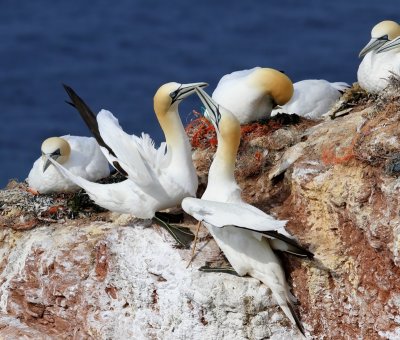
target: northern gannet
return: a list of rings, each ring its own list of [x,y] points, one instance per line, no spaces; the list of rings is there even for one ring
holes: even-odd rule
[[[42,143],[41,148],[42,156],[35,161],[27,179],[28,184],[31,189],[43,194],[55,192],[69,192],[79,190],[78,186],[60,174],[55,167],[51,166],[51,162],[46,158],[48,157],[54,160],[57,164],[61,164],[75,176],[79,176],[90,181],[96,181],[109,175],[110,171],[109,165],[107,160],[102,153],[95,139],[91,137],[83,137],[66,135],[61,137],[52,137],[47,139]]]
[[[256,67],[252,69],[233,72],[222,77],[219,82],[211,97],[222,106],[231,111],[237,118],[241,124],[245,124],[257,120],[269,117],[273,108],[277,105],[283,105],[289,101],[293,93],[293,85],[290,79],[283,73],[274,69],[267,68]]]
[[[365,47],[360,52],[359,57],[364,57],[358,68],[357,76],[359,85],[368,92],[373,93],[377,93],[387,87],[389,78],[393,72],[398,74],[400,67],[400,60],[395,51],[389,49],[384,53],[377,53],[378,49],[388,42],[400,36],[400,25],[393,21],[382,21],[373,27],[371,34],[371,39]]]
[[[234,269],[239,276],[249,275],[261,281],[271,289],[273,295],[284,312],[293,324],[297,324],[299,328],[303,333],[302,325],[292,308],[293,297],[286,282],[285,274],[277,257],[271,248],[296,254],[300,256],[313,257],[312,253],[301,247],[285,230],[286,221],[278,220],[242,200],[241,191],[234,177],[234,171],[237,152],[240,141],[240,124],[233,114],[216,103],[202,90],[198,88],[197,92],[207,110],[207,115],[216,129],[218,141],[218,147],[208,175],[208,186],[201,199],[193,198],[185,198],[182,202],[182,208],[200,222],[203,222],[210,232]]]
[[[322,115],[329,111],[337,101],[346,89],[350,87],[346,82],[337,82],[331,83],[322,79],[308,79],[297,82],[293,84],[294,90],[293,96],[291,98],[287,103],[273,110],[271,116],[275,116],[278,113],[296,114],[303,117],[311,119],[320,119]]]
[[[115,212],[132,214],[139,218],[153,218],[156,212],[179,205],[184,197],[195,195],[198,184],[197,174],[193,165],[191,155],[191,147],[179,116],[178,109],[179,103],[185,98],[193,93],[196,86],[203,87],[208,85],[204,83],[181,84],[173,82],[162,85],[154,95],[154,109],[159,122],[163,130],[166,139],[157,150],[149,135],[143,133],[141,137],[126,134],[120,126],[117,119],[109,111],[101,110],[97,116],[97,121],[90,123],[95,136],[100,138],[99,143],[104,154],[111,164],[120,169],[127,175],[127,179],[119,183],[106,184],[93,183],[73,174],[62,166],[52,161],[62,174],[84,189],[88,194],[98,205]],[[73,103],[80,111],[85,109],[90,121],[93,114],[87,105],[75,94],[71,88],[67,87]]]

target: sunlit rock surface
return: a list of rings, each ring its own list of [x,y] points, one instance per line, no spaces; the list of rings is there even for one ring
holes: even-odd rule
[[[49,196],[35,196],[26,191],[26,184],[11,183],[8,189],[0,192],[0,338],[17,339],[296,339],[298,334],[276,304],[268,288],[251,278],[241,278],[226,274],[201,273],[196,269],[206,262],[225,263],[218,249],[202,227],[196,257],[191,267],[186,268],[191,250],[177,248],[167,233],[152,223],[106,212],[93,206],[84,194]],[[368,96],[355,86],[344,95],[332,114],[338,118],[314,122],[294,117],[277,117],[272,120],[242,127],[243,138],[239,152],[236,175],[246,200],[279,218],[288,219],[288,230],[317,255],[312,262],[286,256],[282,258],[293,293],[299,300],[298,310],[310,339],[400,339],[400,333],[400,106],[400,91],[396,81],[382,96]],[[193,155],[200,179],[199,195],[207,182],[207,173],[216,145],[215,134],[204,120],[192,123],[187,130],[195,148]],[[185,224],[194,229],[195,222],[186,216]]]

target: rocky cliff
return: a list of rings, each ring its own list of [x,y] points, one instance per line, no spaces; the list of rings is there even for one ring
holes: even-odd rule
[[[10,183],[9,188],[0,192],[0,337],[7,339],[143,339],[293,339],[299,337],[271,296],[268,288],[251,278],[241,278],[226,274],[201,273],[196,269],[207,262],[225,261],[213,241],[202,228],[196,257],[191,267],[186,268],[191,250],[178,249],[165,231],[149,222],[105,212],[91,204],[84,194],[68,195],[36,196],[28,193],[24,183]],[[287,256],[282,257],[288,279],[299,302],[298,309],[309,339],[400,339],[400,204],[400,88],[395,80],[392,87],[379,97],[368,96],[355,86],[346,94],[336,108],[336,118],[313,122],[294,117],[279,116],[272,120],[243,127],[236,174],[246,200],[279,218],[289,220],[287,229],[316,254],[314,262]],[[187,128],[195,149],[193,155],[201,183],[199,194],[203,191],[216,142],[212,129],[200,118]],[[194,228],[194,221],[186,216],[185,225]]]

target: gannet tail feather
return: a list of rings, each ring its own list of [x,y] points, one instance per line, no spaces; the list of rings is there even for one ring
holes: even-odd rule
[[[77,94],[69,85],[63,84],[64,88],[72,102],[66,101],[66,103],[72,106],[77,110],[84,121],[100,146],[106,148],[111,155],[115,156],[115,154],[111,148],[106,144],[101,136],[96,118],[96,116],[87,104]],[[118,162],[110,162],[115,168],[119,172],[124,176],[127,177],[128,175]]]
[[[294,307],[292,302],[288,299],[287,302],[287,308],[289,309],[290,313],[293,318],[295,322],[295,323],[302,334],[305,338],[305,332],[304,327],[299,317],[295,311]]]

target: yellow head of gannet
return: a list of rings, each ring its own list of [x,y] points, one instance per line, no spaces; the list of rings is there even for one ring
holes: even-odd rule
[[[48,167],[52,164],[47,157],[51,158],[58,162],[59,164],[63,164],[68,161],[71,153],[71,148],[69,143],[64,139],[60,137],[51,137],[42,142],[41,148],[43,164],[43,172],[45,172]]]
[[[161,86],[157,91],[154,97],[154,110],[166,138],[167,145],[175,144],[178,148],[179,143],[183,143],[183,140],[187,140],[178,112],[178,106],[181,101],[195,92],[195,87],[205,87],[209,84],[202,82],[196,83],[182,84],[174,82],[170,82]]]
[[[379,23],[374,26],[371,32],[371,39],[365,47],[360,51],[359,56],[360,58],[365,56],[368,52],[376,50],[383,46],[387,42],[392,40],[399,36],[400,36],[400,25],[393,21],[386,20]]]
[[[260,68],[252,72],[249,76],[248,83],[258,88],[265,95],[270,96],[274,103],[278,105],[283,105],[289,101],[292,96],[294,91],[292,82],[288,76],[281,72],[277,70],[270,68]]]
[[[110,171],[107,160],[102,153],[99,146],[94,138],[78,136],[65,135],[60,137],[52,137],[47,139],[42,143],[41,148],[42,156],[35,161],[28,175],[27,180],[30,188],[42,194],[56,192],[69,192],[78,190],[80,188],[65,177],[58,171],[57,166],[50,166],[51,163],[61,166],[60,164],[77,176],[80,176],[86,179],[96,181],[109,175]]]
[[[283,73],[274,69],[268,68],[255,67],[255,68],[248,70],[237,71],[222,77],[213,93],[212,98],[222,106],[232,112],[238,119],[241,124],[249,123],[249,122],[269,117],[272,109],[277,105],[282,105],[289,101],[293,94],[293,85],[290,79]]]

